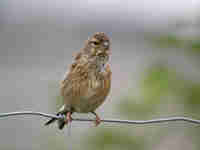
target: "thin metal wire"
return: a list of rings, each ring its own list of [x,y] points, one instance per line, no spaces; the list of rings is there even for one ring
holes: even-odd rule
[[[169,117],[165,118],[161,118],[149,120],[128,120],[110,119],[102,119],[101,122],[108,123],[112,123],[129,124],[149,124],[160,123],[169,122],[180,121],[189,122],[195,124],[200,124],[200,120],[194,119],[187,117]],[[11,116],[26,115],[31,115],[40,116],[48,118],[64,119],[63,116],[58,116],[50,114],[40,112],[26,111],[18,111],[20,112],[16,112],[2,113],[0,115],[0,119],[3,118]],[[74,121],[95,121],[92,119],[88,119],[76,118],[71,119]]]

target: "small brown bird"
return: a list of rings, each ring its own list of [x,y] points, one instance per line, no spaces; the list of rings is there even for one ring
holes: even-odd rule
[[[60,91],[64,101],[64,104],[56,115],[65,115],[67,119],[63,120],[58,120],[58,125],[59,129],[63,129],[63,128],[67,123],[72,121],[71,115],[73,112],[82,113],[93,113],[96,117],[95,125],[97,126],[101,121],[99,117],[95,112],[95,111],[105,100],[110,91],[111,83],[111,71],[110,67],[108,63],[111,52],[110,47],[110,41],[108,37],[102,32],[97,32],[91,37],[87,40],[83,49],[75,55],[74,60],[70,67],[69,71],[64,79],[61,83],[61,87]],[[48,125],[57,119],[53,119],[49,120],[45,125]]]

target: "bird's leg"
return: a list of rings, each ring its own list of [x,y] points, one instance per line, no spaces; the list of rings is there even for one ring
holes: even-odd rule
[[[66,123],[71,122],[72,122],[72,116],[71,118],[72,112],[68,112],[66,113],[66,117],[65,121]]]
[[[95,124],[96,128],[101,122],[101,120],[97,113],[93,112],[90,112],[96,116]]]

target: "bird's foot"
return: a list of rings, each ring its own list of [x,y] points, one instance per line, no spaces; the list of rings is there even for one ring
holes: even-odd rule
[[[97,127],[101,122],[101,120],[97,113],[93,112],[90,112],[96,116],[95,122],[93,123],[95,123],[95,127]]]
[[[72,122],[72,116],[71,118],[72,113],[71,112],[67,112],[65,121],[66,125],[68,122]]]
[[[97,127],[101,122],[101,120],[99,116],[97,115],[96,114],[95,127]]]

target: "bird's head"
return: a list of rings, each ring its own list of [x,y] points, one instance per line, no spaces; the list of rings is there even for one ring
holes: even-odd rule
[[[111,51],[110,53],[110,41],[108,37],[105,33],[101,32],[97,32],[86,41],[86,44],[83,50],[85,54],[87,54],[89,57],[90,58],[94,59],[99,63],[103,65],[104,65],[108,62]]]

